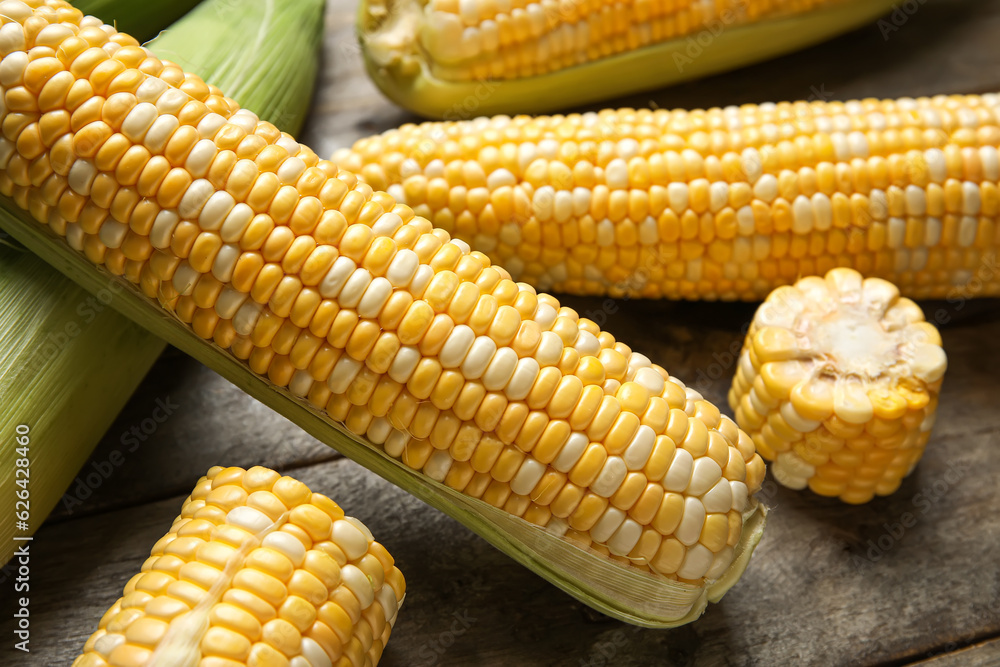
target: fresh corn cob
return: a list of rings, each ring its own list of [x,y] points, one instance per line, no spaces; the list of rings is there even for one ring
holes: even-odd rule
[[[201,478],[166,535],[155,544],[140,571],[126,583],[122,596],[103,616],[98,630],[89,638],[73,667],[178,667],[195,664],[204,667],[235,667],[239,665],[286,665],[290,667],[373,667],[378,663],[405,595],[405,582],[391,555],[359,520],[346,516],[336,503],[294,479],[259,466],[248,469],[213,467]]]
[[[728,401],[740,426],[753,437],[758,453],[773,463],[771,470],[777,482],[794,489],[809,488],[822,496],[835,496],[848,503],[862,503],[894,492],[920,459],[933,426],[940,388],[947,363],[939,333],[913,301],[900,297],[896,286],[879,278],[864,279],[855,270],[834,268],[824,278],[808,277],[774,291],[759,308],[748,332]]]
[[[649,2],[636,0],[599,4],[570,0],[429,0],[361,0],[357,25],[367,70],[380,89],[393,101],[424,116],[450,119],[467,118],[474,114],[538,113],[644,91],[746,65],[802,48],[868,23],[895,5],[887,0],[692,0],[677,2]]]
[[[31,428],[30,534],[39,526],[60,499],[79,469],[163,348],[164,342],[129,321],[107,305],[123,291],[116,282],[105,278],[92,296],[26,250],[0,246],[0,433],[13,435],[18,424]],[[233,5],[227,0],[207,0],[198,11],[190,13],[147,46],[156,54],[183,52],[190,68],[217,82],[237,88],[238,100],[261,104],[262,115],[288,130],[300,128],[314,83],[321,29],[322,0],[271,2],[267,11],[261,2]],[[14,549],[15,515],[7,512],[0,517],[0,563],[7,561]],[[14,447],[0,450],[0,488],[14,490],[17,482]],[[147,19],[171,13],[178,3],[145,2],[139,15]],[[268,45],[249,56],[235,37],[250,32]],[[90,3],[113,16],[126,16],[122,2]],[[14,214],[31,221],[27,213],[17,210]],[[294,69],[287,67],[288,58],[297,61]],[[164,25],[147,26],[147,32]]]
[[[161,61],[109,26],[99,27],[58,0],[27,4],[4,0],[0,33],[7,138],[0,143],[0,190],[44,225],[12,227],[13,233],[90,285],[98,265],[148,297],[123,302],[123,310],[200,358],[382,474],[454,514],[585,601],[632,622],[663,625],[689,621],[737,579],[761,533],[764,511],[753,498],[765,469],[749,438],[700,395],[554,298],[518,282],[463,243],[314,153],[177,66]],[[335,423],[423,477],[417,478],[332,434]],[[563,535],[580,546],[564,549]],[[572,563],[555,562],[556,551]]]
[[[760,300],[778,286],[837,267],[853,267],[866,276],[888,278],[913,298],[943,298],[978,274],[984,283],[976,296],[1000,295],[1000,273],[992,268],[1000,242],[998,95],[769,104],[694,111],[622,110],[548,117],[483,118],[472,121],[410,125],[365,139],[332,155],[335,163],[362,176],[372,188],[387,190],[394,198],[507,268],[515,280],[566,293],[694,299]]]

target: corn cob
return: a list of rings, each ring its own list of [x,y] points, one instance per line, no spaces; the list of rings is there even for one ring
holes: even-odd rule
[[[1000,275],[983,270],[1000,245],[998,181],[1000,170],[997,94],[874,101],[762,104],[703,111],[623,110],[533,118],[522,116],[412,125],[361,140],[331,157],[338,165],[361,175],[372,188],[381,189],[508,269],[515,280],[566,293],[694,299],[760,300],[776,287],[841,266],[895,282],[908,297],[941,299],[979,274],[985,274],[979,296],[1000,294]]]
[[[425,477],[400,483],[457,515],[527,563],[542,549],[560,550],[536,528],[527,544],[510,538],[530,522],[590,547],[589,559],[554,576],[556,562],[543,572],[586,601],[634,622],[664,624],[689,621],[738,578],[761,531],[763,512],[753,498],[765,469],[749,438],[700,395],[548,295],[510,280],[507,273],[381,192],[376,192],[176,66],[158,60],[127,36],[93,22],[56,0],[26,4],[5,0],[0,38],[8,136],[0,146],[0,190],[47,227],[11,227],[12,233],[63,266],[88,260],[158,301],[176,320],[148,316],[148,301],[123,300],[122,309],[206,360],[329,439],[333,421]],[[611,560],[636,566],[613,577],[636,577],[635,568],[649,570],[640,588],[609,592],[602,577],[580,582],[581,570],[612,566]],[[360,450],[351,454],[398,481],[406,478]],[[216,349],[227,350],[267,384],[236,371]],[[301,415],[303,402],[324,413],[326,431]],[[451,488],[481,500],[456,511]],[[671,605],[669,618],[649,611],[660,595]],[[640,610],[614,605],[618,593],[631,595]],[[286,390],[301,403],[277,402],[275,388]],[[90,285],[97,272],[69,271]],[[494,508],[523,519],[513,528]],[[218,346],[191,345],[191,333]],[[484,529],[484,517],[501,531]]]
[[[73,667],[177,667],[197,664],[203,667],[235,667],[239,665],[285,665],[289,667],[373,667],[378,663],[405,595],[405,582],[391,555],[359,520],[346,516],[336,503],[294,479],[259,466],[248,469],[213,467],[197,484],[167,534],[156,543],[140,571],[127,582],[121,598],[103,615],[98,630],[91,635]]]
[[[0,314],[0,433],[13,434],[19,423],[30,427],[32,472],[30,480],[31,534],[42,523],[160,352],[165,343],[107,306],[110,300],[121,297],[122,288],[109,278],[100,282],[92,296],[23,248],[0,246]],[[233,5],[227,0],[206,0],[198,11],[190,13],[147,46],[155,54],[183,52],[188,66],[217,82],[236,87],[240,101],[261,104],[262,114],[290,132],[301,125],[314,83],[321,29],[322,0],[271,2],[266,12],[261,2]],[[147,20],[176,11],[184,3],[145,2],[136,15],[127,14],[122,2],[88,3],[115,17]],[[5,562],[14,551],[15,514],[0,515],[0,562]],[[0,489],[15,489],[15,448],[0,449]],[[250,56],[234,37],[250,32],[267,45]],[[146,25],[145,31],[160,29],[164,24]],[[24,211],[18,211],[14,215],[31,219]],[[287,67],[288,60],[295,59],[295,69]]]
[[[758,310],[748,332],[728,399],[740,426],[753,437],[758,453],[773,463],[771,470],[778,483],[800,490],[807,486],[819,495],[838,497],[847,503],[862,503],[894,492],[921,458],[933,425],[940,388],[947,363],[939,333],[913,301],[900,297],[897,287],[879,278],[864,279],[855,270],[834,268],[824,278],[808,277],[774,291]]]
[[[228,373],[231,368],[218,349],[245,363],[231,378],[274,403],[278,387],[325,416],[328,441],[332,421],[424,477],[399,483],[453,512],[456,501],[444,488],[481,500],[458,512],[464,520],[529,563],[539,559],[524,555],[548,546],[542,534],[567,538],[607,559],[590,558],[590,568],[618,562],[644,572],[642,589],[626,591],[643,607],[663,589],[673,616],[612,607],[605,580],[571,581],[583,566],[563,569],[556,582],[613,614],[650,625],[685,622],[736,580],[760,535],[763,512],[753,498],[765,469],[748,436],[700,395],[554,298],[514,281],[485,257],[328,161],[171,63],[160,61],[125,35],[84,18],[59,0],[31,3],[5,0],[0,38],[8,136],[0,145],[0,190],[45,226],[11,228],[32,248],[65,263],[85,259],[135,286],[184,325],[182,338],[160,317],[139,316],[150,302],[124,302],[123,310]],[[349,447],[351,454],[397,481],[405,476]],[[508,532],[534,523],[530,544],[518,544]],[[514,529],[490,509],[524,519]],[[92,268],[70,273],[87,283],[96,275]],[[314,424],[284,403],[278,404],[306,426]],[[217,346],[191,345],[190,333]]]
[[[545,112],[651,89],[742,66],[789,52],[866,24],[895,5],[887,0],[811,0],[804,2],[757,0],[654,2],[627,0],[612,4],[588,3],[577,0],[430,0],[362,0],[357,25],[368,74],[391,100],[422,115],[450,120],[484,114]]]

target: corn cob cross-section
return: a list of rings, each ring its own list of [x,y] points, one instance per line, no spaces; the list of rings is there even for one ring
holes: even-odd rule
[[[894,492],[920,459],[933,427],[940,388],[947,363],[939,333],[913,301],[900,297],[896,286],[877,278],[866,279],[851,269],[834,269],[823,278],[809,277],[774,291],[760,307],[749,330],[729,398],[740,426],[752,435],[761,456],[774,462],[770,470],[779,483],[797,489],[808,487],[822,496],[836,496],[849,503],[861,503]]]
[[[4,85],[4,138],[0,140],[0,190],[94,264],[137,285],[198,336],[233,354],[273,387],[285,388],[395,459],[457,490],[628,564],[700,585],[727,572],[741,542],[744,510],[752,509],[765,468],[749,437],[701,396],[549,295],[539,294],[427,220],[276,130],[195,77],[150,55],[127,36],[83,18],[63,2],[0,2],[0,84]]]
[[[368,72],[386,95],[401,105],[429,117],[469,117],[469,111],[481,113],[549,111],[653,88],[749,64],[814,43],[865,24],[893,6],[885,0],[684,0],[676,1],[622,0],[611,4],[566,0],[362,0],[358,14],[358,29]]]
[[[470,121],[407,125],[363,140],[334,154],[333,160],[397,199],[507,268],[515,279],[560,292],[696,299],[761,300],[777,286],[839,267],[851,267],[866,275],[888,279],[913,298],[943,298],[981,272],[987,277],[977,296],[1000,295],[1000,273],[993,269],[999,244],[1000,126],[997,95],[910,99],[767,104],[704,110],[615,110],[563,116],[482,118]]]
[[[213,467],[197,484],[167,534],[156,543],[140,571],[126,584],[123,596],[102,617],[99,629],[89,638],[74,667],[236,667],[240,665],[283,665],[287,667],[372,667],[378,663],[405,593],[405,580],[387,551],[360,522],[346,515],[336,503],[296,480],[263,467],[244,469]]]

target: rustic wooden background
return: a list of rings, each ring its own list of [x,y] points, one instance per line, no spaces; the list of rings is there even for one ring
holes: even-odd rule
[[[997,410],[1000,390],[1000,301],[955,299],[923,305],[941,327],[950,362],[935,432],[923,462],[895,495],[858,508],[783,489],[768,480],[763,495],[772,510],[766,534],[742,581],[697,623],[671,631],[639,630],[596,614],[502,555],[462,526],[345,459],[173,348],[166,352],[92,456],[80,479],[119,450],[125,462],[99,487],[70,489],[79,501],[61,506],[32,542],[31,655],[10,652],[11,580],[2,572],[2,664],[67,665],[176,513],[195,480],[212,465],[267,465],[292,474],[332,497],[367,524],[394,555],[408,580],[408,594],[383,665],[729,665],[1000,665],[1000,490],[1000,415]],[[909,0],[888,31],[873,25],[808,51],[720,77],[615,103],[619,105],[700,106],[826,96],[830,99],[1000,90],[1000,0]],[[753,304],[725,304],[626,302],[608,320],[606,327],[723,406],[741,330],[754,311]],[[304,140],[323,155],[366,135],[412,119],[386,101],[364,77],[352,30],[353,0],[329,0],[322,80]],[[170,417],[134,449],[122,437],[151,417],[159,402],[172,406]],[[599,300],[565,299],[582,312],[599,308]],[[896,526],[907,512],[916,518],[911,528]]]

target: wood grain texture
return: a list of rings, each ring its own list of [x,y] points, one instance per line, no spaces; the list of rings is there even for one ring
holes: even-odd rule
[[[896,494],[858,508],[781,488],[768,479],[763,494],[772,511],[763,540],[742,581],[697,623],[671,631],[639,630],[597,615],[499,553],[463,527],[330,450],[197,363],[168,349],[104,439],[78,479],[91,494],[59,509],[32,542],[31,655],[11,652],[12,583],[9,570],[0,573],[0,665],[67,665],[179,509],[182,498],[210,465],[266,465],[294,474],[365,522],[396,557],[408,581],[408,595],[382,665],[652,665],[757,667],[767,665],[1000,665],[1000,564],[998,560],[1000,416],[996,410],[1000,381],[1000,301],[952,301],[921,304],[941,327],[950,362],[935,431],[925,458]],[[802,53],[708,80],[622,101],[621,105],[699,106],[809,97],[819,91],[835,99],[1000,89],[1000,0],[929,0],[885,39],[876,25]],[[602,299],[568,298],[564,301],[676,374],[722,407],[744,330],[754,305],[623,301],[609,305]],[[385,101],[363,74],[352,28],[352,0],[330,0],[326,19],[325,66],[304,141],[324,155],[364,135],[414,119]],[[155,421],[157,401],[177,407],[131,451],[133,430]],[[97,485],[86,479],[118,450],[125,461]]]
[[[946,646],[944,651],[929,658],[925,661],[918,663],[921,667],[995,667],[1000,664],[1000,640],[993,639],[955,651],[948,651]]]

